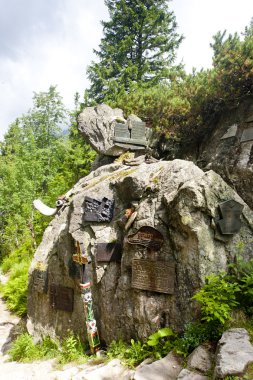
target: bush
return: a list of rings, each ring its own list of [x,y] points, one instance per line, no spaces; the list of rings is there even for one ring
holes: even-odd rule
[[[10,277],[6,284],[2,286],[2,292],[3,296],[6,301],[8,309],[15,313],[19,316],[25,316],[27,312],[27,299],[28,277],[29,263],[25,261],[24,263],[20,262],[19,264],[14,265],[13,269],[12,269]]]
[[[53,358],[57,358],[58,363],[63,364],[73,361],[86,361],[88,357],[84,353],[84,348],[81,343],[79,338],[75,337],[71,332],[61,344],[57,341],[53,341],[50,337],[46,337],[43,341],[36,344],[34,344],[33,339],[28,333],[24,333],[17,338],[14,342],[11,348],[8,352],[10,356],[11,360],[22,362],[30,362],[36,360],[43,360]]]
[[[229,277],[224,274],[216,275],[212,274],[206,278],[206,282],[202,288],[198,293],[192,297],[199,302],[201,306],[202,320],[210,323],[214,322],[223,324],[231,318],[231,311],[240,304],[236,299],[237,293],[241,290],[239,284],[229,282]]]

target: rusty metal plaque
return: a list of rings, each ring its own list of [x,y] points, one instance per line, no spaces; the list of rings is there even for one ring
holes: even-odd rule
[[[84,221],[95,222],[109,222],[112,220],[114,208],[114,200],[111,200],[105,197],[100,201],[89,197],[85,197],[84,216]]]
[[[137,289],[146,290],[163,293],[170,294],[174,294],[175,264],[171,262],[159,261],[152,261],[140,259],[134,259],[132,262],[132,287]]]
[[[164,238],[162,234],[156,229],[150,226],[143,226],[134,234],[130,235],[126,238],[127,242],[131,244],[136,244],[144,246],[149,249],[152,250],[156,251],[160,250],[164,242]]]
[[[217,223],[219,227],[222,234],[226,235],[230,235],[235,233],[239,231],[241,226],[241,223],[240,216],[242,212],[244,206],[234,200],[229,200],[219,204],[219,209],[222,219],[217,221]]]
[[[51,284],[50,287],[49,293],[50,305],[51,305],[53,309],[61,310],[69,312],[73,312],[74,291],[72,288],[60,286],[60,285]]]
[[[122,251],[122,245],[119,243],[98,243],[97,245],[97,249],[96,258],[97,262],[119,262],[121,261]]]
[[[240,141],[243,142],[249,141],[253,140],[253,127],[249,128],[248,128],[244,130],[242,134],[241,139]]]
[[[38,292],[43,293],[47,293],[48,285],[48,272],[46,271],[41,271],[37,269],[36,268],[33,272],[32,276],[33,278],[33,288]]]

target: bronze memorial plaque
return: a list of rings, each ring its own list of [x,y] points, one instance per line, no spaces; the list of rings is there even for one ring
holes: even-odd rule
[[[122,251],[122,245],[119,243],[98,243],[97,246],[96,261],[99,262],[119,262],[121,261]]]
[[[52,308],[69,312],[72,312],[73,310],[74,292],[73,288],[65,287],[58,285],[52,284],[51,283],[49,292],[50,302]]]
[[[241,226],[241,223],[240,216],[242,212],[244,206],[234,200],[229,200],[219,204],[219,209],[222,219],[221,219],[217,221],[217,225],[218,225],[222,234],[227,235],[233,234],[239,231]]]
[[[36,269],[33,272],[32,277],[33,275],[33,286],[36,291],[42,293],[47,293],[48,285],[48,273],[47,271],[43,271]]]
[[[175,264],[171,262],[159,261],[152,261],[140,259],[133,259],[132,264],[132,287],[143,290],[147,290],[161,293],[172,294],[174,293]]]
[[[152,250],[156,251],[160,250],[162,245],[164,242],[164,238],[162,234],[156,229],[150,226],[143,226],[134,234],[130,235],[126,238],[127,242],[131,244],[136,244],[144,246],[149,249]]]
[[[113,217],[114,205],[114,200],[111,200],[105,197],[100,201],[86,196],[85,198],[84,213],[84,221],[95,222],[109,222],[111,221]]]

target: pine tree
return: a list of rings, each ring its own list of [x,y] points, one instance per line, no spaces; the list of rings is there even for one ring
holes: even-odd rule
[[[91,82],[91,86],[88,92],[91,99],[100,102],[106,99],[112,99],[122,90],[129,90],[132,84],[139,84],[144,83],[150,86],[157,83],[168,76],[169,69],[175,60],[175,52],[183,38],[176,31],[177,26],[174,14],[168,10],[167,0],[104,0],[109,10],[110,20],[102,22],[104,35],[99,46],[100,50],[94,50],[99,59],[98,63],[92,62],[88,69],[88,76]]]

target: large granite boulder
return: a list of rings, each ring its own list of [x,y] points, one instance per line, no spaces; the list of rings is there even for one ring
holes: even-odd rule
[[[89,142],[93,149],[101,155],[99,156],[112,156],[117,157],[127,151],[134,151],[138,155],[146,150],[149,143],[148,141],[151,137],[151,129],[146,127],[146,123],[142,123],[141,119],[135,115],[131,115],[125,120],[122,109],[113,109],[106,104],[102,104],[94,107],[88,107],[83,110],[78,117],[78,128],[85,140]]]
[[[46,335],[63,337],[70,329],[85,338],[86,332],[85,320],[80,288],[80,265],[73,262],[72,257],[76,252],[76,245],[78,241],[91,262],[87,265],[90,274],[94,311],[101,340],[109,343],[114,339],[144,339],[158,328],[169,325],[177,331],[182,330],[187,322],[195,318],[199,311],[191,297],[202,285],[206,276],[226,269],[227,265],[235,256],[238,242],[244,242],[245,248],[243,254],[246,260],[252,256],[252,245],[253,213],[233,189],[226,184],[219,175],[211,171],[205,173],[191,162],[180,160],[169,161],[160,161],[153,163],[140,162],[135,166],[130,166],[120,163],[115,163],[101,167],[78,182],[68,194],[69,202],[64,205],[47,228],[42,241],[36,252],[30,269],[28,297],[28,331],[38,338]],[[216,222],[220,217],[218,211],[219,204],[231,199],[244,205],[241,217],[241,227],[239,231],[230,235],[222,235]],[[122,257],[112,254],[109,262],[110,253],[104,249],[105,243],[117,249],[122,245]],[[98,216],[90,207],[93,198],[95,204],[91,207],[104,207]],[[59,287],[69,291],[64,293]],[[91,216],[94,221],[87,221]]]

